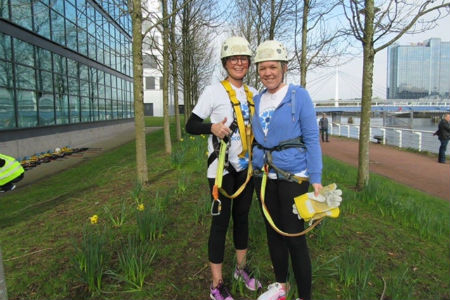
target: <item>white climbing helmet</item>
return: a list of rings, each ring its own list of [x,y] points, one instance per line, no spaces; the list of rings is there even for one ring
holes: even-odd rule
[[[249,47],[249,43],[245,38],[236,36],[234,36],[225,40],[221,48],[221,59],[228,57],[233,56],[239,55],[252,56],[252,52]]]
[[[267,40],[260,44],[256,50],[255,63],[267,61],[278,61],[287,62],[288,60],[287,55],[287,51],[283,44],[275,40]]]

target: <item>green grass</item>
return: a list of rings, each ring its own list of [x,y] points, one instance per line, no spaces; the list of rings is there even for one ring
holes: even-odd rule
[[[184,141],[174,144],[172,156],[165,154],[162,129],[147,136],[150,185],[141,188],[135,184],[135,146],[133,142],[86,161],[75,167],[32,185],[0,196],[0,237],[9,299],[207,299],[210,277],[207,259],[207,244],[210,220],[209,191],[205,177],[206,173],[205,138],[184,136]],[[333,159],[324,157],[324,185],[335,181],[344,192],[340,218],[326,220],[307,237],[313,266],[313,299],[379,299],[384,290],[385,299],[450,299],[450,286],[448,272],[450,268],[449,242],[450,224],[448,202],[425,194],[371,173],[370,184],[364,192],[354,192],[356,169]],[[275,281],[267,249],[264,225],[258,203],[255,198],[250,213],[250,241],[249,260],[265,285]],[[249,292],[239,283],[230,280],[235,263],[231,229],[226,244],[224,271],[225,279],[232,289],[236,299],[256,299],[257,293]],[[146,241],[145,248],[140,241],[137,217],[137,203],[143,203],[145,207],[159,214],[162,230],[155,229]],[[103,255],[101,262],[95,261],[95,268],[101,272],[100,286],[94,280],[93,287],[89,287],[87,274],[77,270],[76,259],[83,248],[93,254],[98,246]],[[103,236],[86,245],[93,236],[87,234],[87,229]],[[95,214],[99,216],[98,224],[90,224],[89,217]],[[157,124],[160,120],[150,118],[148,124]],[[118,227],[111,217],[115,217],[121,223]]]

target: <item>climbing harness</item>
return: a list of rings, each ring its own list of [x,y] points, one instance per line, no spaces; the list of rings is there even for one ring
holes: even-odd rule
[[[234,116],[234,120],[230,128],[232,132],[230,136],[232,135],[234,131],[238,130],[241,138],[242,146],[242,151],[239,155],[240,158],[244,158],[248,152],[248,168],[246,180],[231,196],[222,188],[223,171],[229,167],[230,167],[227,158],[227,153],[230,143],[228,137],[218,141],[217,137],[213,136],[213,146],[214,150],[208,159],[208,165],[212,163],[217,156],[218,161],[217,172],[212,192],[213,200],[211,207],[211,215],[215,216],[220,215],[221,207],[221,202],[219,198],[219,192],[227,198],[233,199],[240,195],[250,180],[253,172],[253,169],[251,161],[251,146],[254,138],[252,133],[250,121],[247,125],[245,125],[244,119],[239,100],[237,99],[235,91],[227,80],[222,80],[222,84],[227,92],[233,108]],[[244,89],[245,91],[251,119],[254,113],[254,106],[252,93],[244,83]]]

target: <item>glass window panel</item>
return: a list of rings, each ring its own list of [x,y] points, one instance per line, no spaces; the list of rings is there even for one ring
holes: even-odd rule
[[[100,98],[99,101],[99,120],[105,120],[106,118],[105,109],[106,111],[105,103],[105,99]]]
[[[51,64],[51,53],[47,50],[37,47],[36,48],[36,67],[40,69],[43,69],[48,71],[52,71]]]
[[[110,120],[112,119],[112,115],[111,100],[109,99],[105,99],[105,118],[106,120]]]
[[[34,91],[27,91],[17,90],[16,93],[17,97],[18,113],[18,127],[24,128],[25,127],[35,127],[37,124],[37,110],[36,95]]]
[[[56,112],[56,124],[67,124],[68,122],[68,115],[69,117],[68,110],[68,96],[64,94],[56,94],[56,100],[55,104]]]
[[[67,60],[67,64],[68,72],[69,76],[76,77],[78,78],[78,62],[69,58]]]
[[[16,85],[18,88],[25,89],[36,89],[35,76],[35,70],[32,68],[19,65],[16,65],[16,70],[15,68],[16,74]]]
[[[52,31],[51,29],[52,35],[52,40],[61,45],[66,45],[65,42],[65,33],[64,18],[53,10],[51,10],[51,17]]]
[[[76,10],[75,8],[70,2],[66,1],[65,6],[65,15],[66,19],[67,19],[73,22],[76,22]]]
[[[66,74],[66,58],[57,54],[53,54],[53,63],[54,67],[53,71],[56,73],[59,73]]]
[[[33,45],[14,38],[13,40],[14,42],[14,47],[15,61],[22,64],[34,67],[34,52],[33,54],[34,49]]]
[[[12,63],[7,62],[0,60],[0,86],[13,88],[13,70]]]
[[[12,128],[16,127],[15,123],[15,119],[14,98],[13,89],[9,89],[3,88],[0,87],[0,127],[1,129],[8,128]]]
[[[87,32],[84,30],[79,29],[78,32],[78,50],[81,54],[86,55],[87,55]]]
[[[54,125],[55,123],[54,105],[54,101],[53,94],[47,93],[49,94],[42,94],[39,98],[39,125],[41,126],[50,125]]]
[[[31,1],[29,0],[14,0],[11,4],[11,11],[12,13],[11,20],[15,23],[30,30],[32,30],[32,18]]]
[[[7,0],[0,0],[0,17],[5,19],[9,19],[9,15],[8,2]]]
[[[49,6],[59,13],[59,14],[64,15],[64,0],[50,0],[50,2]]]
[[[83,96],[89,96],[89,86],[88,81],[80,80],[80,94]]]
[[[80,100],[79,96],[70,96],[69,100],[70,106],[70,122],[73,123],[79,123],[80,121]]]
[[[45,5],[38,1],[34,1],[33,4],[34,29],[35,32],[49,39],[51,38],[50,33],[50,29],[49,10],[48,6]]]
[[[90,34],[88,34],[88,50],[89,56],[90,58],[95,60],[96,58],[96,42],[95,37]]]
[[[52,73],[46,71],[40,70],[38,70],[37,85],[37,89],[43,91],[52,93],[53,91],[53,86]]]
[[[91,98],[91,120],[93,121],[97,121],[99,118],[98,113],[98,99],[96,98]]]
[[[145,89],[148,90],[154,90],[155,88],[155,77],[151,76],[147,77],[145,77]]]
[[[2,33],[0,33],[0,59],[12,60],[11,59],[11,39],[9,35],[6,35]]]
[[[66,76],[62,75],[58,73],[54,73],[54,86],[55,92],[58,96],[61,95],[66,94],[68,93],[67,80]]]
[[[69,21],[66,21],[66,26],[67,42],[67,46],[71,49],[75,51],[78,51],[78,47],[77,42],[78,41],[77,36],[77,28],[75,24]]]
[[[86,30],[87,28],[87,19],[85,11],[85,8],[83,7],[78,6],[77,19],[77,25],[82,29]]]
[[[86,122],[90,121],[90,119],[89,98],[85,97],[82,97],[81,100],[81,120],[82,122]]]
[[[72,95],[79,95],[79,82],[77,78],[69,77],[68,82],[69,80],[69,93]]]

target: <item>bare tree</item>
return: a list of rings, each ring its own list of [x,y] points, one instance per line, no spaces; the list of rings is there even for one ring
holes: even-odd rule
[[[176,15],[172,15],[170,23],[170,47],[172,67],[173,92],[174,102],[174,106],[176,133],[176,137],[179,141],[182,137],[180,119],[179,109],[179,105],[178,88],[179,90],[178,81],[178,63],[177,52],[178,46],[176,32]],[[172,11],[177,11],[177,0],[172,0]]]
[[[129,12],[131,16],[132,24],[132,47],[133,63],[134,85],[134,101],[135,121],[136,143],[136,159],[137,179],[140,184],[146,184],[148,181],[148,172],[146,152],[145,125],[144,114],[143,89],[142,40],[143,42],[142,25],[143,20],[141,2],[140,0],[130,0]]]
[[[294,53],[296,60],[291,64],[290,69],[300,70],[300,84],[306,88],[306,81],[307,71],[316,67],[322,67],[328,65],[333,62],[339,57],[343,55],[344,44],[343,39],[344,35],[340,31],[339,27],[335,26],[332,28],[328,25],[330,21],[329,19],[338,6],[339,1],[325,1],[303,0],[303,8],[300,14],[297,1],[295,5],[295,14],[300,16],[295,18],[294,45],[295,48]],[[297,39],[301,35],[300,50],[298,50]],[[301,14],[301,29],[298,23]]]
[[[424,1],[396,0],[385,1],[378,6],[375,6],[375,0],[369,0],[360,1],[352,0],[341,0],[345,15],[350,25],[350,30],[348,33],[361,42],[363,49],[363,68],[362,91],[359,145],[358,174],[356,187],[360,190],[367,186],[369,179],[369,142],[371,102],[372,96],[373,73],[374,61],[376,53],[392,44],[406,33],[422,32],[436,26],[436,20],[449,14],[450,2],[442,0],[441,1],[431,0]]]
[[[163,32],[162,36],[163,42],[163,104],[164,126],[164,131],[165,149],[166,153],[171,154],[172,150],[170,131],[169,106],[168,92],[169,90],[169,55],[170,57],[169,48],[169,32],[168,5],[168,0],[162,0],[162,7],[163,23],[162,21]]]

